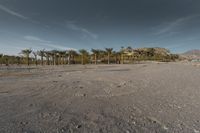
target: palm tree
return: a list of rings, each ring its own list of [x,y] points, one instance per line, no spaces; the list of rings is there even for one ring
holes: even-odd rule
[[[58,65],[61,65],[62,51],[57,51],[58,63]]]
[[[35,65],[37,66],[38,65],[37,60],[37,52],[33,52],[33,54],[35,58]]]
[[[88,55],[90,53],[86,52],[88,51],[84,49],[80,49],[79,52],[81,55],[81,64],[84,65],[84,57]]]
[[[64,64],[67,64],[68,62],[68,57],[69,55],[67,51],[65,51],[64,58]]]
[[[9,66],[9,56],[7,55],[3,55],[4,62],[6,66]]]
[[[52,51],[48,51],[48,55],[50,59],[49,63],[50,65],[54,65],[54,53]]]
[[[130,46],[129,46],[125,49],[129,52],[132,52],[133,48]]]
[[[110,55],[112,54],[113,48],[105,48],[106,52],[108,55],[108,64],[110,64]]]
[[[123,46],[122,45],[120,52],[121,56],[120,63],[123,64],[124,64],[124,52],[125,50]]]
[[[105,57],[107,57],[107,52],[103,50],[98,50],[98,59],[102,60],[101,61],[101,62],[106,60]]]
[[[72,50],[71,53],[72,60],[73,64],[76,64],[76,58],[74,57],[78,56],[78,53],[74,50]]]
[[[37,53],[41,58],[41,64],[43,65],[44,64],[43,61],[44,63],[43,59],[45,55],[45,50],[44,49],[37,52]]]
[[[133,54],[134,56],[133,48],[130,46],[128,46],[125,50],[125,54],[127,55],[129,62],[133,61]]]
[[[3,54],[0,54],[0,63],[2,66],[3,62]]]
[[[60,51],[56,50],[52,50],[51,52],[53,55],[53,63],[54,65],[58,65],[58,58],[57,58],[59,54],[57,53]]]
[[[97,63],[97,57],[99,53],[99,50],[97,49],[93,49],[91,50],[94,55],[95,63],[96,65]]]
[[[66,55],[66,51],[58,51],[59,59],[59,64],[62,65],[64,64],[64,58]]]
[[[119,53],[121,52],[113,51],[113,54],[115,58],[115,64],[119,64],[119,59],[118,56],[119,58],[121,54]]]
[[[71,64],[71,60],[74,64],[75,63],[75,59],[74,61],[76,54],[77,56],[77,52],[74,50],[69,50],[67,51],[68,55],[68,64]]]
[[[20,65],[20,57],[18,56],[17,55],[16,60],[17,65]]]
[[[46,64],[49,65],[50,65],[50,51],[44,51],[44,55],[46,58],[46,62],[47,60]]]
[[[32,52],[32,50],[30,49],[25,49],[21,51],[22,55],[23,53],[24,55],[27,59],[27,64],[29,67],[30,63],[29,57]]]

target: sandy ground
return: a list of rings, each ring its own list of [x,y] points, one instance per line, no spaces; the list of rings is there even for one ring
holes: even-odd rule
[[[0,68],[0,133],[90,133],[200,133],[200,68],[190,64],[172,63],[143,63],[145,64],[123,65],[84,65],[86,66],[77,65],[53,67],[31,67],[29,70],[24,67]]]

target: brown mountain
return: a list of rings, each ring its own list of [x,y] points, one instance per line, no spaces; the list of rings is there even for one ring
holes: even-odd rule
[[[184,53],[182,55],[188,58],[193,59],[200,59],[200,50],[196,49],[195,50],[191,50]]]

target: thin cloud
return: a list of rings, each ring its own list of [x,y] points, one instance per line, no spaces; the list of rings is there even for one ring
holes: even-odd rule
[[[99,36],[85,28],[81,27],[77,25],[76,25],[74,21],[67,21],[67,28],[72,29],[70,30],[78,31],[84,34],[84,37],[88,36],[94,38],[92,39],[97,39],[98,37]]]
[[[0,5],[0,10],[1,10],[9,14],[17,17],[23,19],[28,19],[28,17],[26,17],[21,14],[11,10],[6,7],[2,5]]]
[[[55,49],[66,50],[71,50],[71,49],[75,50],[77,49],[67,47],[57,44],[54,43],[50,41],[42,39],[38,37],[34,36],[31,36],[27,35],[29,36],[24,36],[24,38],[25,40],[30,42],[34,42],[34,44],[37,44],[41,47],[47,47],[51,49]]]
[[[166,47],[169,48],[180,48],[184,46],[190,45],[190,43],[194,42],[195,40],[195,42],[200,40],[199,38],[200,38],[199,36],[193,36],[191,37],[186,37],[185,39],[179,40],[178,44],[170,45]]]
[[[46,43],[51,43],[51,41],[44,40],[34,36],[24,36],[24,39],[31,41],[37,41],[43,43],[43,42]]]
[[[187,46],[189,44],[185,44],[181,43],[182,44],[169,45],[171,46],[166,46],[166,48],[171,49],[180,48],[184,46]]]
[[[160,29],[159,30],[159,31],[154,34],[159,35],[170,32],[175,28],[187,22],[192,19],[199,17],[200,15],[193,15],[191,16],[190,16],[179,18],[174,21],[167,24],[168,25]]]

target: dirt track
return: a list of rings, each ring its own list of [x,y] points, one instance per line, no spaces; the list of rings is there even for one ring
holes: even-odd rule
[[[34,68],[29,70],[25,69],[6,69],[0,71],[0,133],[19,133],[23,132],[30,133],[67,133],[71,132],[90,133],[142,133],[176,133],[180,132],[187,133],[200,133],[200,67],[176,63],[144,63],[146,64],[124,65],[92,65],[80,66],[82,65],[69,66]]]

